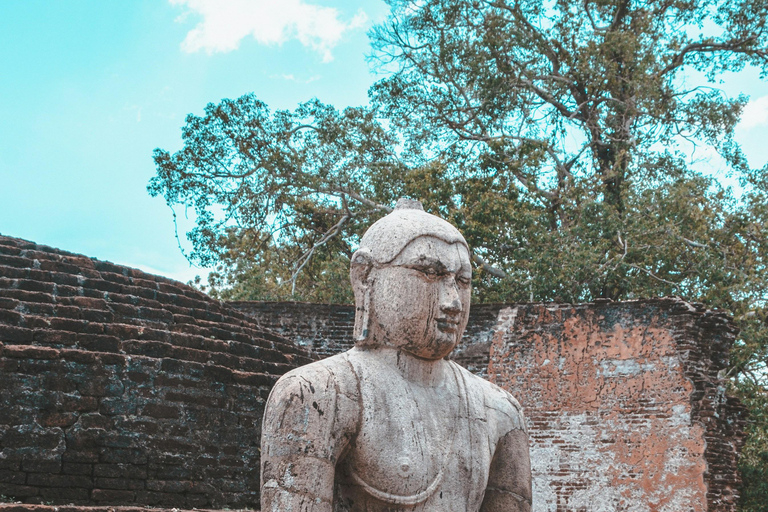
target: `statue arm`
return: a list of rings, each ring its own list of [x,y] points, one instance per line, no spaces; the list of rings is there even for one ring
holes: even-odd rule
[[[310,512],[330,512],[333,508],[335,466],[348,444],[354,432],[358,416],[357,401],[342,389],[333,371],[325,366],[315,364],[294,371],[281,378],[273,389],[268,400],[263,422],[261,450],[261,509],[265,511],[280,510],[298,510]]]
[[[517,405],[514,411],[518,417],[514,428],[508,431],[498,442],[491,464],[488,482],[484,499],[481,508],[481,512],[530,512],[532,500],[532,486],[528,436],[523,416]]]

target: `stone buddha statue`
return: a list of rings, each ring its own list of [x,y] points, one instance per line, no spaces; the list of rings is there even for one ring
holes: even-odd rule
[[[426,213],[417,201],[401,199],[393,212],[373,224],[363,236],[358,250],[352,257],[350,274],[356,301],[355,347],[344,353],[296,369],[281,377],[270,394],[264,416],[261,449],[261,511],[357,511],[362,512],[407,511],[463,512],[476,511],[529,511],[531,506],[531,479],[527,431],[519,403],[508,393],[445,358],[459,342],[468,320],[472,271],[467,243],[455,227],[435,216]]]

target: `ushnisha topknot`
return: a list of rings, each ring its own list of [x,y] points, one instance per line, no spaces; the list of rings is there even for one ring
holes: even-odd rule
[[[391,263],[411,241],[422,236],[431,236],[449,243],[461,243],[468,247],[466,240],[456,228],[446,221],[434,215],[425,212],[421,203],[417,200],[400,197],[393,211],[370,226],[362,238],[360,244],[360,249],[366,249],[374,261],[380,264]]]

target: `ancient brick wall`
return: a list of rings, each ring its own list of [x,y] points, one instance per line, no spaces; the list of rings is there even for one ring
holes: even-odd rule
[[[260,429],[264,403],[277,377],[295,366],[311,361],[306,352],[284,339],[257,326],[243,314],[183,284],[135,270],[0,235],[0,495],[26,503],[101,505],[136,505],[187,508],[258,507]]]
[[[490,349],[495,331],[498,313],[504,306],[499,304],[480,304],[471,307],[469,320],[464,334],[461,341],[449,357],[474,373],[487,379],[487,372],[490,354]]]
[[[735,463],[742,443],[743,409],[735,400],[728,398],[718,372],[724,369],[735,332],[728,318],[676,300],[663,299],[636,302],[571,305],[518,305],[501,310],[490,353],[488,379],[513,392],[523,404],[530,426],[535,505],[537,511],[678,511],[735,511],[739,481]]]
[[[13,503],[11,502],[5,503],[0,502],[0,512],[150,512],[190,512],[194,511],[199,512],[212,512],[218,509],[194,509],[164,508],[155,506],[149,507],[145,507],[133,505],[74,505],[70,504],[62,505],[35,504]],[[253,509],[225,509],[231,512],[254,512]]]
[[[302,303],[296,302],[231,301],[227,304],[249,316],[259,326],[277,333],[309,351],[317,358],[323,358],[348,350],[354,345],[353,332],[355,311],[352,305]]]
[[[69,504],[65,505],[31,504],[15,503],[0,503],[0,512],[147,512],[150,510],[153,512],[190,512],[193,510],[200,512],[207,512],[212,509],[190,509],[168,508],[154,507],[98,505],[73,505]],[[236,509],[239,510],[247,510],[253,512],[251,509]]]
[[[32,512],[32,503],[108,506],[117,505],[187,508],[258,507],[258,451],[263,404],[276,378],[292,367],[351,348],[354,311],[351,306],[281,303],[220,303],[185,285],[132,269],[0,236],[0,494],[25,503],[0,506],[0,512]],[[742,439],[743,409],[727,395],[718,374],[725,366],[735,333],[728,318],[675,299],[572,305],[473,305],[467,332],[452,356],[462,365],[512,391],[524,404],[531,429],[535,511],[590,511],[733,510],[739,481],[735,461]],[[51,507],[39,506],[39,512],[57,512]]]

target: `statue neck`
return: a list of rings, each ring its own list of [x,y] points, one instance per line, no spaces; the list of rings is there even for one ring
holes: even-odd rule
[[[356,350],[365,350],[374,358],[392,368],[406,380],[412,383],[428,387],[434,387],[442,385],[450,374],[448,370],[448,362],[443,359],[431,360],[417,357],[410,353],[398,348],[389,346],[357,348]]]

